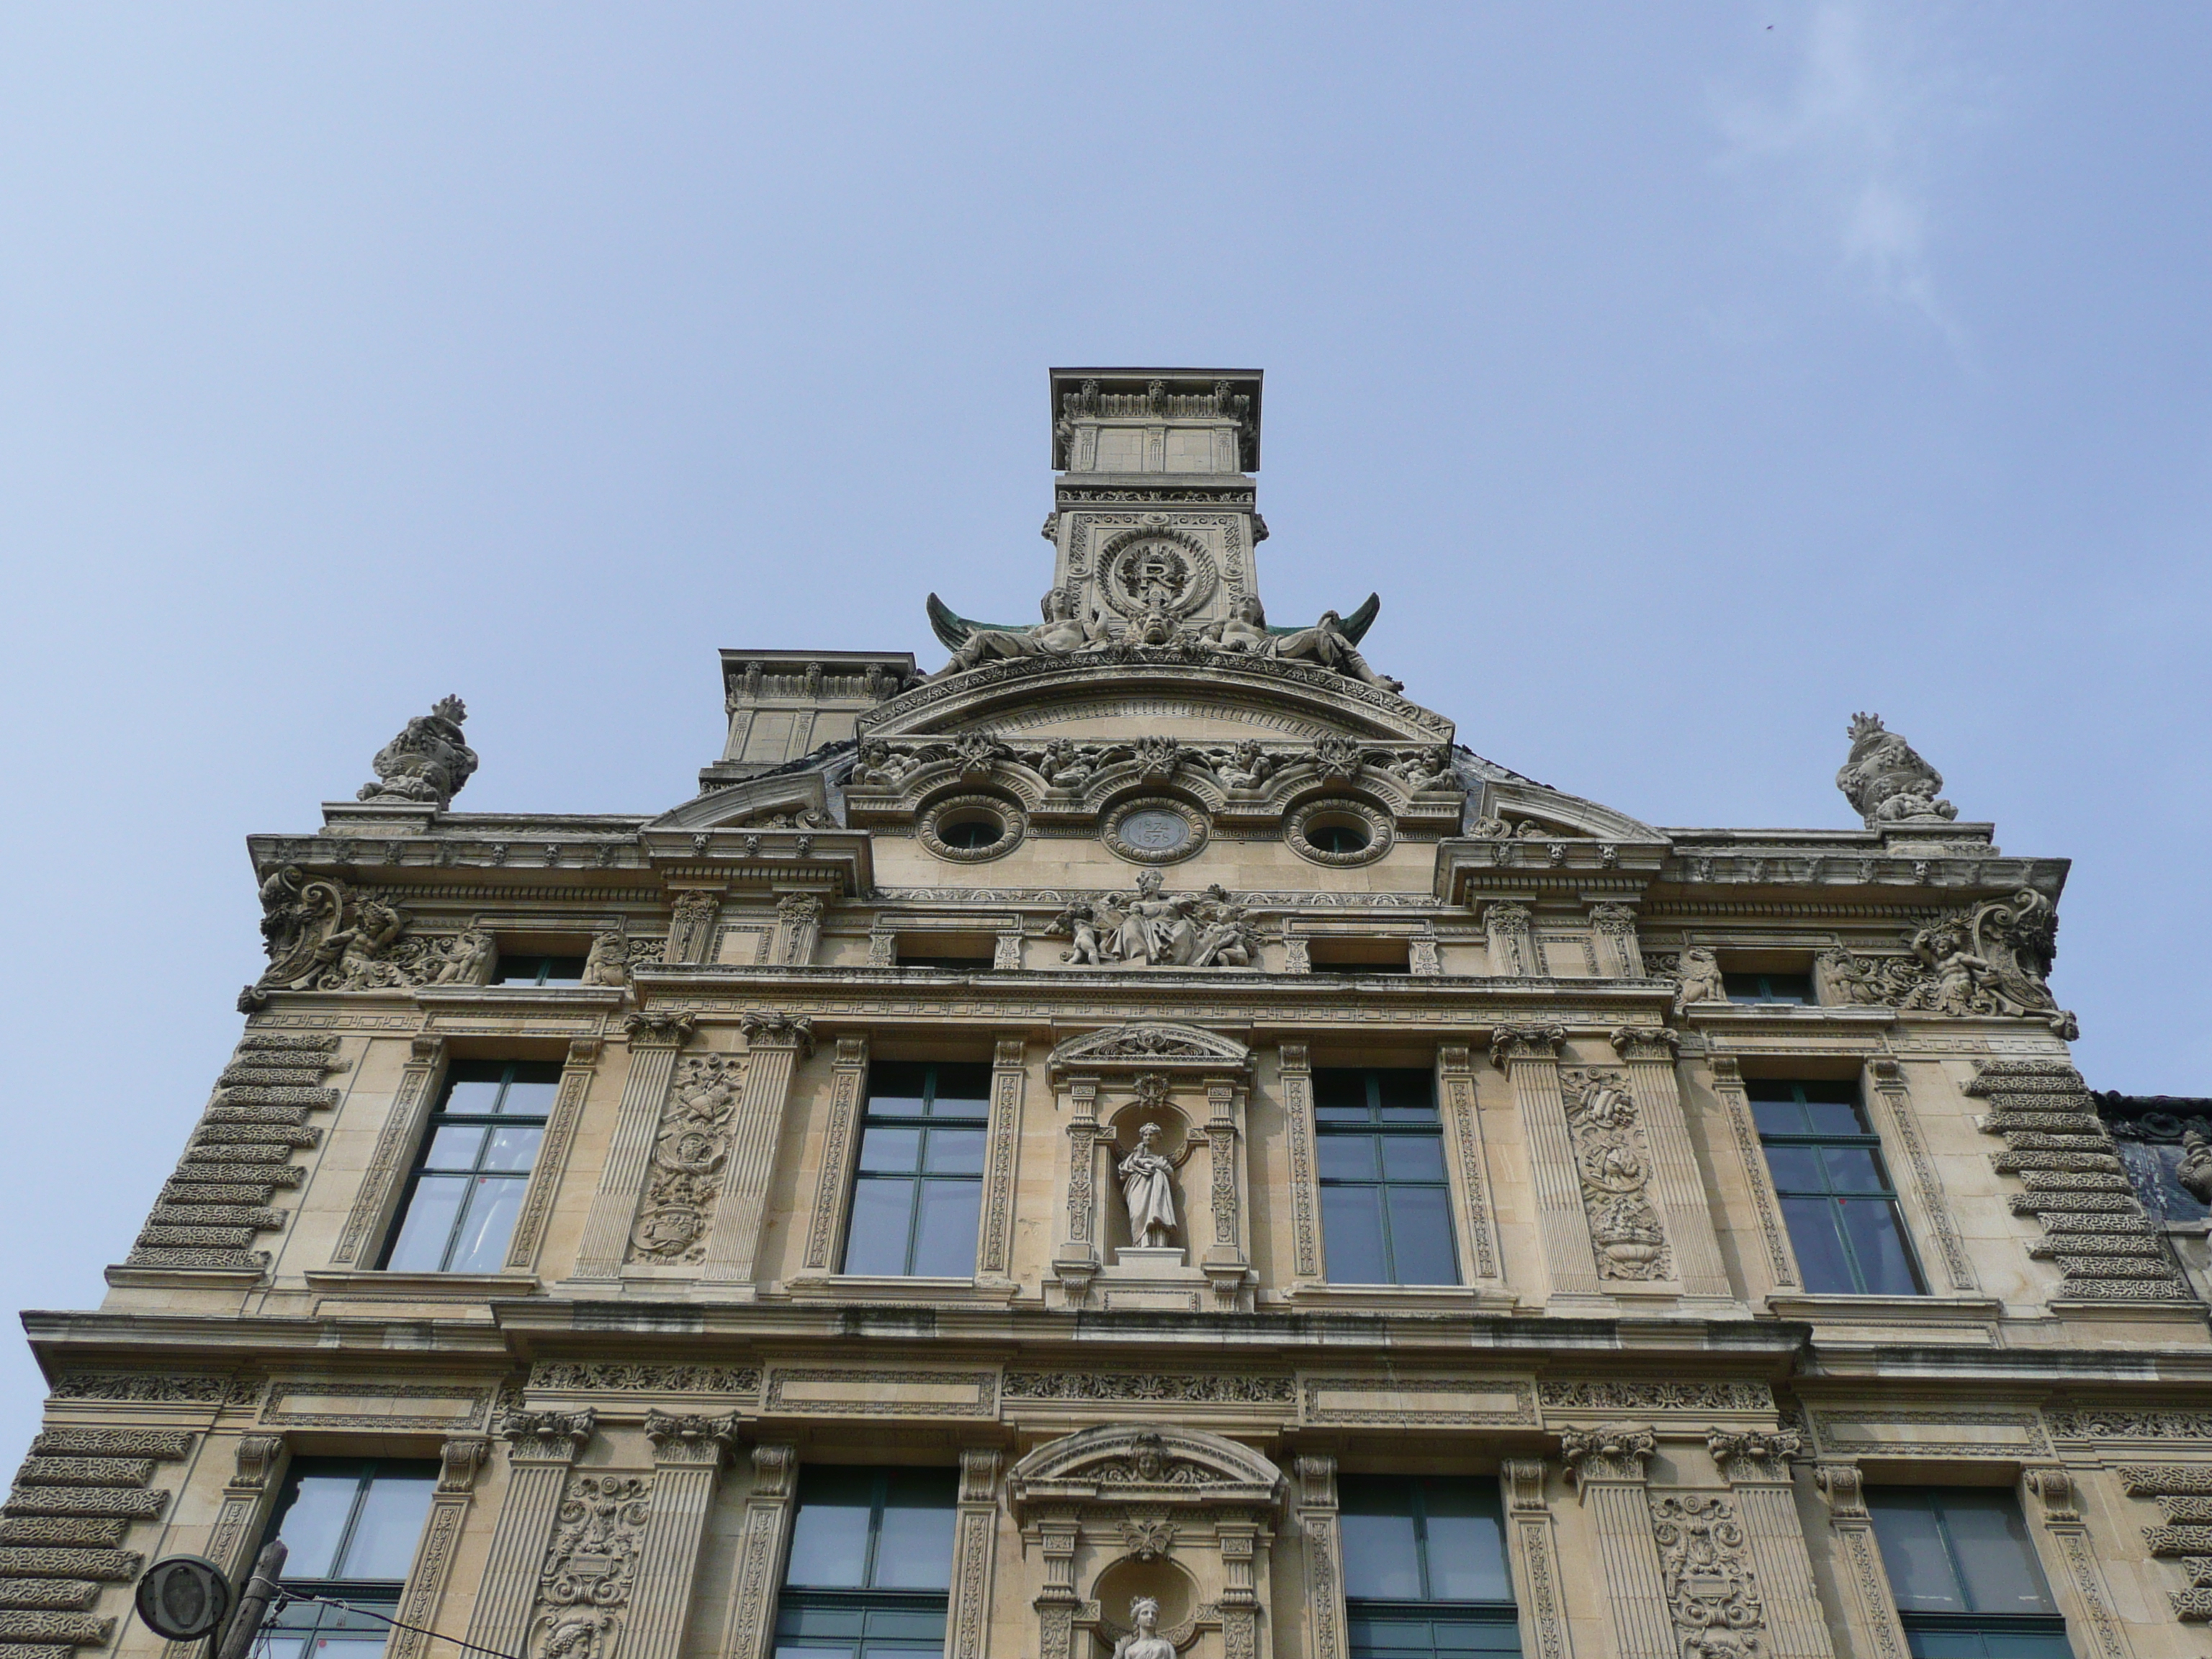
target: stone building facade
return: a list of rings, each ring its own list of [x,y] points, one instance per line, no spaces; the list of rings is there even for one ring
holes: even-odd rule
[[[935,1652],[951,1659],[1899,1659],[1905,1655],[2197,1656],[2212,1601],[2212,1361],[2203,1212],[2154,1195],[2199,1174],[2186,1115],[2090,1096],[2048,983],[2065,861],[2002,852],[1904,739],[1860,716],[1839,781],[1860,825],[1795,831],[1656,827],[1480,758],[1365,654],[1376,602],[1281,626],[1261,603],[1257,374],[1092,369],[1052,375],[1051,585],[1037,623],[979,623],[930,598],[947,665],[924,675],[905,653],[726,652],[729,742],[693,797],[657,815],[475,815],[453,805],[476,765],[454,699],[408,725],[319,829],[251,840],[270,967],[242,995],[243,1035],[100,1310],[27,1316],[52,1400],[0,1521],[0,1639],[21,1659],[165,1648],[128,1610],[144,1561],[190,1552],[240,1573],[268,1536],[292,1550],[274,1650],[420,1659],[462,1639],[513,1659],[708,1659]]]

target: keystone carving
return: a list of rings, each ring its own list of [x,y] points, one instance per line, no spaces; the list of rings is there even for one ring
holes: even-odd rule
[[[460,729],[466,711],[460,699],[449,696],[437,703],[429,714],[411,719],[401,732],[378,751],[372,763],[379,781],[362,786],[357,794],[360,800],[427,803],[443,811],[477,768],[479,757],[465,742]]]
[[[1940,823],[1955,819],[1958,811],[1949,801],[1939,799],[1943,779],[1901,736],[1886,730],[1879,714],[1855,714],[1848,732],[1851,745],[1848,760],[1837,775],[1836,783],[1870,829],[1894,823]]]

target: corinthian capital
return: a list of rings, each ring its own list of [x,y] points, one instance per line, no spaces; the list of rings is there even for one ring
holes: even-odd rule
[[[797,1049],[802,1056],[811,1055],[813,1050],[812,1020],[806,1016],[794,1016],[778,1010],[752,1010],[741,1016],[740,1026],[750,1048],[788,1048]]]
[[[1492,1064],[1502,1069],[1513,1059],[1555,1059],[1567,1036],[1564,1026],[1557,1024],[1501,1026],[1492,1030],[1489,1049]]]
[[[693,1013],[656,1010],[646,1010],[625,1015],[623,1026],[632,1048],[656,1046],[679,1048],[691,1036],[696,1018]]]
[[[1802,1437],[1794,1430],[1771,1431],[1724,1430],[1717,1427],[1709,1431],[1706,1443],[1722,1474],[1732,1485],[1747,1481],[1788,1482],[1788,1461],[1802,1451]]]
[[[587,1443],[595,1427],[596,1413],[592,1408],[572,1412],[514,1410],[507,1413],[498,1432],[510,1443],[510,1457],[529,1457],[572,1462]]]
[[[1681,1040],[1680,1033],[1667,1026],[1651,1025],[1624,1025],[1614,1029],[1609,1035],[1609,1042],[1622,1059],[1670,1059],[1679,1050]]]
[[[1590,1429],[1567,1428],[1562,1431],[1562,1456],[1580,1487],[1594,1480],[1643,1482],[1648,1461],[1656,1452],[1656,1437],[1649,1426],[1617,1423]]]
[[[718,1468],[729,1455],[738,1435],[738,1418],[734,1413],[719,1416],[670,1413],[653,1409],[647,1413],[643,1431],[653,1447],[656,1464],[694,1464]]]

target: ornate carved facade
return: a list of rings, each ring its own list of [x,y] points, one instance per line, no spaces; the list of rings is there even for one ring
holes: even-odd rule
[[[374,1482],[420,1524],[352,1593],[402,1621],[398,1659],[455,1636],[513,1659],[757,1659],[879,1613],[949,1659],[1352,1659],[1449,1626],[1438,1649],[1586,1659],[1902,1659],[1941,1620],[1890,1568],[1917,1517],[1997,1516],[2021,1574],[2011,1626],[2092,1659],[2181,1659],[2212,1613],[2212,1359],[2206,1304],[2212,1103],[2093,1097],[2068,1054],[2075,1024],[2051,988],[2064,860],[2004,853],[1905,739],[1859,715],[1838,783],[1859,822],[1796,832],[1657,828],[1485,758],[1391,676],[1377,600],[1278,624],[1261,599],[1257,374],[1097,369],[1054,374],[1052,565],[1036,623],[979,622],[928,601],[947,660],[926,672],[905,652],[726,652],[726,745],[678,805],[632,815],[474,815],[453,805],[476,764],[450,698],[378,753],[374,783],[307,830],[252,838],[268,969],[241,995],[245,1033],[100,1310],[27,1316],[53,1397],[0,1522],[0,1651],[161,1648],[127,1611],[145,1562],[190,1552],[240,1573],[307,1476]]]

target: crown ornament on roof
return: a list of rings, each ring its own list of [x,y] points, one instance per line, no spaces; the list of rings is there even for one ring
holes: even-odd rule
[[[402,731],[377,752],[372,763],[378,781],[361,787],[357,798],[363,801],[428,804],[442,811],[477,768],[478,756],[464,740],[460,727],[467,714],[462,699],[450,694],[435,704],[429,714],[411,719]]]
[[[1879,714],[1855,713],[1849,729],[1851,748],[1846,763],[1837,775],[1836,783],[1871,829],[1890,824],[1946,822],[1957,818],[1957,808],[1939,795],[1944,783],[1942,775],[1919,755],[1902,736],[1887,730]]]

